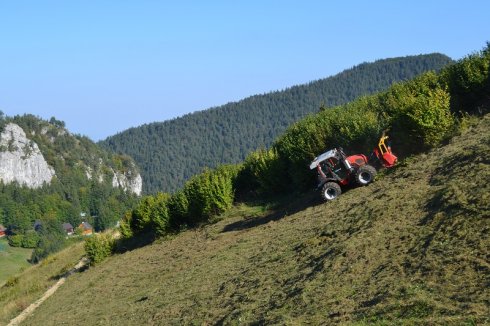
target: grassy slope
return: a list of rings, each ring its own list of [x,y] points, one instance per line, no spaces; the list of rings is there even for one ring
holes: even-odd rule
[[[12,276],[19,272],[20,270],[29,266],[28,259],[30,259],[32,253],[32,249],[10,247],[6,238],[0,238],[0,286],[4,284],[7,279]]]
[[[5,285],[0,288],[0,325],[5,325],[33,302],[40,298],[48,288],[57,282],[58,277],[74,266],[84,254],[83,243],[79,242],[60,252],[49,257],[37,265],[29,267],[24,271],[14,277],[10,277],[10,285]]]
[[[317,194],[309,194],[276,213],[256,213],[253,208],[239,207],[226,219],[200,229],[187,231],[172,239],[109,258],[106,262],[83,273],[72,276],[59,291],[42,305],[25,324],[32,325],[76,324],[83,320],[85,324],[217,324],[222,323],[311,324],[345,323],[363,324],[374,322],[378,324],[439,324],[490,323],[488,314],[490,279],[489,249],[490,213],[490,190],[487,182],[490,178],[490,115],[477,126],[470,129],[446,146],[413,158],[408,163],[388,172],[372,185],[347,191],[336,202],[325,204],[316,202]]]

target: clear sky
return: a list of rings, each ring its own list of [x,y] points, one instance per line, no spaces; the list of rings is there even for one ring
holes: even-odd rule
[[[74,0],[50,1],[0,0],[0,110],[10,116],[29,113],[48,119],[53,116],[64,121],[70,131],[87,136],[96,141],[131,127],[151,122],[167,120],[184,114],[326,77],[363,62],[390,57],[439,52],[456,59],[482,49],[490,38],[490,0],[461,1],[443,0],[381,1],[312,1],[268,0],[226,1]]]

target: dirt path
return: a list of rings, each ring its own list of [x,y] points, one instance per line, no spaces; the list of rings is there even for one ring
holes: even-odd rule
[[[19,325],[31,314],[46,300],[53,294],[57,291],[60,286],[65,282],[66,278],[86,265],[88,262],[86,258],[82,258],[74,267],[73,269],[68,272],[62,277],[51,287],[46,291],[42,297],[28,307],[23,311],[15,318],[11,320],[8,326],[15,326]]]

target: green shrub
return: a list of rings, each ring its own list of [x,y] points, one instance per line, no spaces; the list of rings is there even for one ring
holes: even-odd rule
[[[168,203],[170,196],[167,194],[162,193],[158,193],[154,198],[153,206],[151,209],[151,216],[150,214],[151,225],[155,231],[156,234],[160,236],[164,235],[169,232],[170,226],[170,216],[168,207]]]
[[[133,230],[131,229],[132,217],[132,213],[131,211],[127,211],[123,217],[120,223],[120,225],[119,227],[122,237],[127,239],[132,237],[133,235]]]
[[[154,196],[147,196],[143,198],[136,208],[132,211],[131,215],[124,218],[121,224],[121,229],[123,233],[123,236],[129,236],[134,232],[138,232],[151,230],[158,235],[162,235],[169,231],[170,225],[170,216],[168,208],[168,203],[170,198],[169,194],[159,193]]]
[[[22,247],[25,248],[35,248],[37,247],[40,240],[40,238],[37,232],[33,230],[28,230],[24,235],[22,241]]]
[[[209,219],[211,217],[224,212],[232,206],[234,199],[234,184],[240,167],[233,165],[223,165],[214,170],[206,170],[202,173],[191,178],[185,185],[183,191],[188,203],[188,222],[192,224]]]
[[[51,254],[57,252],[63,248],[66,244],[65,236],[66,236],[59,226],[58,222],[51,220],[49,221],[44,221],[44,225],[39,234],[40,238],[37,246],[34,250],[31,256],[31,263],[37,263]]]
[[[285,173],[286,167],[284,163],[279,157],[275,149],[260,149],[248,155],[243,165],[243,168],[240,172],[240,186],[245,187],[248,189],[254,189],[261,194],[271,194],[279,191],[286,185],[286,181],[283,177]]]
[[[10,246],[15,247],[20,247],[22,246],[22,242],[24,237],[22,234],[14,234],[16,235],[12,235],[8,236],[8,242]]]
[[[435,73],[429,72],[411,81],[401,84],[396,84],[387,92],[382,97],[382,101],[391,121],[390,126],[392,135],[397,144],[395,147],[398,152],[407,155],[435,146],[448,135],[454,124],[454,119],[450,109],[450,96],[444,87],[439,84],[438,78]]]
[[[180,190],[171,196],[169,200],[168,204],[170,215],[170,226],[173,228],[178,229],[181,225],[189,223],[189,202],[183,190]]]
[[[97,264],[103,261],[103,260],[111,255],[115,247],[115,242],[110,234],[96,234],[91,237],[87,238],[84,246],[86,254],[89,260],[91,265]]]
[[[155,200],[153,196],[144,196],[138,205],[133,211],[132,214],[131,225],[131,229],[137,232],[140,232],[150,227],[152,210],[154,205]]]
[[[490,42],[481,52],[470,55],[453,65],[451,65],[441,71],[440,78],[440,83],[447,87],[451,95],[451,108],[454,113],[464,111],[472,113],[484,110],[480,113],[488,112],[489,108],[488,100],[488,94],[490,94]]]

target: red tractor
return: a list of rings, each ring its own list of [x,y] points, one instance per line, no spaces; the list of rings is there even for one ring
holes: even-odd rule
[[[363,186],[367,185],[373,181],[377,172],[374,166],[370,165],[367,157],[363,154],[359,154],[348,156],[343,152],[342,148],[335,148],[320,155],[314,159],[310,165],[310,169],[317,169],[319,182],[318,187],[321,191],[322,196],[326,201],[330,201],[338,197],[342,193],[341,186],[345,186],[352,184]],[[391,167],[397,162],[397,157],[391,152],[391,148],[384,143],[388,136],[382,136],[371,157],[376,158],[380,165],[384,167]]]

